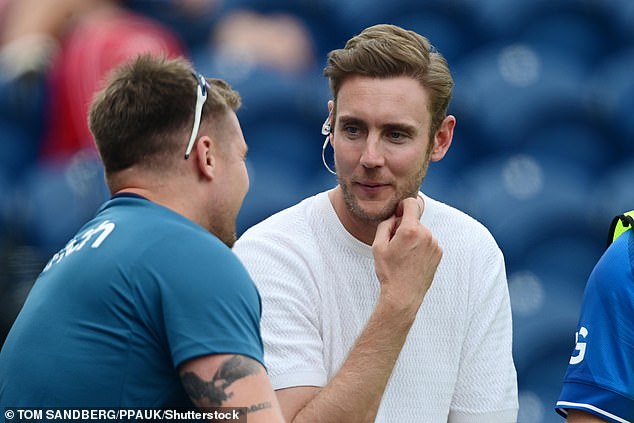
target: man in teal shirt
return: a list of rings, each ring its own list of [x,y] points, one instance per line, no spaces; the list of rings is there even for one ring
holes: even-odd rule
[[[186,61],[160,59],[145,55],[121,67],[93,101],[89,123],[105,167],[107,182],[114,197],[46,264],[8,336],[0,354],[0,407],[191,407],[245,407],[252,412],[248,422],[281,422],[281,413],[264,368],[259,322],[261,312],[259,295],[245,269],[230,249],[235,239],[235,219],[248,188],[248,177],[244,161],[247,148],[235,113],[241,98],[225,82],[197,76]]]

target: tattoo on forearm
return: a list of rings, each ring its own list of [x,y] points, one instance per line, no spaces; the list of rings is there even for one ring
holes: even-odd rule
[[[255,404],[248,407],[246,409],[247,414],[251,413],[265,409],[271,408],[272,404],[269,402],[262,402],[264,403]]]
[[[199,402],[207,398],[210,406],[222,406],[223,402],[232,397],[233,393],[227,391],[227,388],[236,381],[242,378],[250,375],[257,374],[260,370],[259,364],[250,359],[239,356],[234,356],[223,362],[210,381],[203,380],[200,376],[192,372],[181,373],[181,380],[185,390],[192,399]],[[258,407],[262,404],[260,404],[251,407]]]

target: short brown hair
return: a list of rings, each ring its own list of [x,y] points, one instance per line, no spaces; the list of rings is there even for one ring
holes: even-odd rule
[[[144,54],[122,65],[112,72],[104,89],[95,96],[89,112],[89,125],[105,167],[106,175],[137,165],[152,168],[166,167],[174,159],[183,157],[193,124],[198,85],[192,65],[184,59],[170,59]],[[202,120],[206,121],[212,117],[222,115],[230,110],[236,111],[241,105],[240,95],[223,80],[208,78],[207,99],[203,108]]]
[[[331,51],[328,55],[328,62],[323,74],[329,78],[330,86],[336,104],[337,95],[345,79],[352,75],[361,75],[380,78],[407,76],[417,79],[430,95],[431,133],[432,138],[446,115],[454,83],[445,58],[433,48],[428,39],[415,32],[394,25],[378,24],[367,28],[347,42],[344,48]]]

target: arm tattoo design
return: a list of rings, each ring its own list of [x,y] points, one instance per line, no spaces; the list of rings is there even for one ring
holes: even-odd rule
[[[193,372],[181,373],[181,380],[185,390],[192,399],[198,402],[206,398],[209,402],[209,406],[215,406],[219,407],[225,401],[233,396],[233,392],[227,392],[227,388],[236,381],[244,377],[258,373],[260,369],[258,364],[250,359],[235,355],[222,363],[210,381],[204,380]]]

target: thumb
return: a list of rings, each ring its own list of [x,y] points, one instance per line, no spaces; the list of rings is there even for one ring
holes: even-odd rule
[[[424,212],[425,207],[425,203],[423,198],[420,194],[416,196],[417,204],[420,208],[420,212],[418,216],[419,220],[421,219]]]

